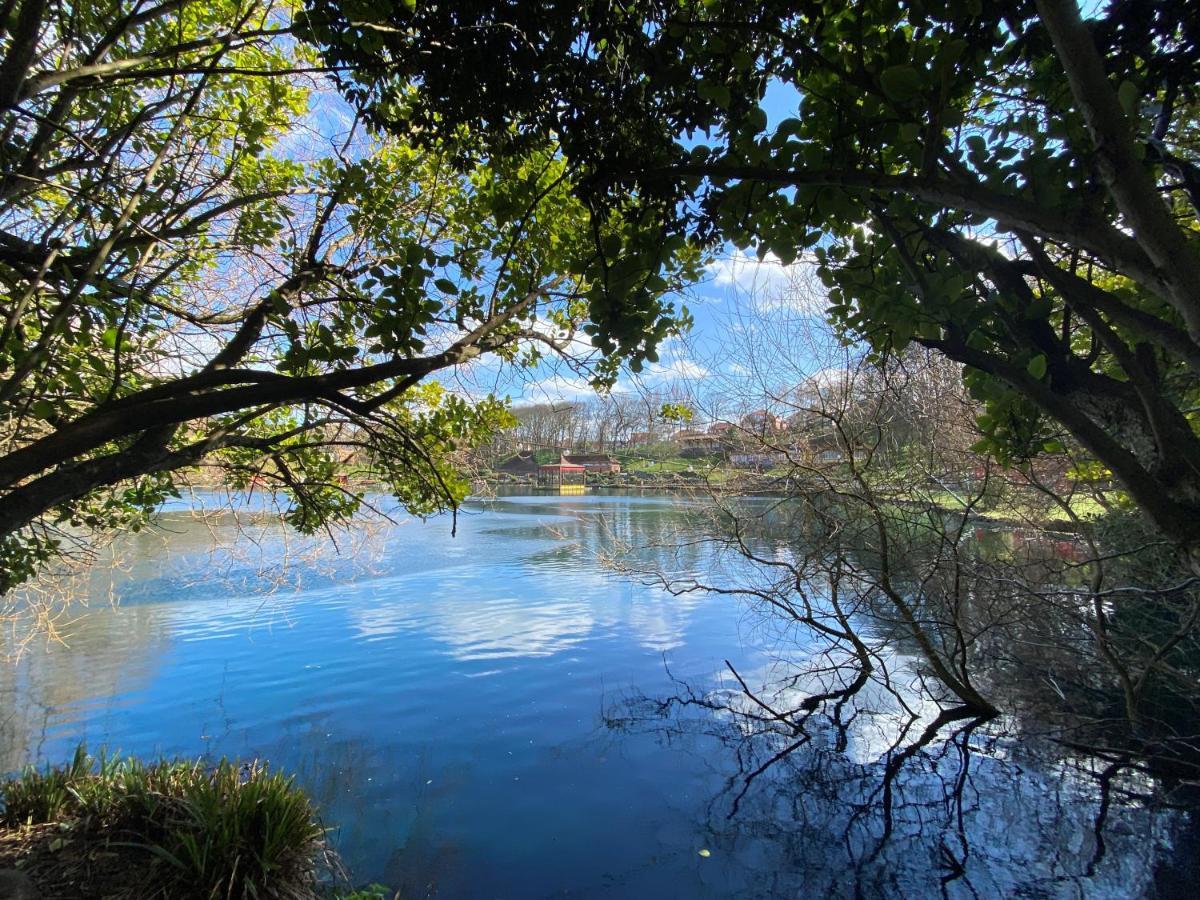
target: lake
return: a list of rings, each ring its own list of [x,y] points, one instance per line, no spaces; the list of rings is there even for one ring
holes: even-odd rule
[[[5,769],[67,758],[78,742],[137,755],[260,757],[296,776],[316,800],[355,883],[383,882],[411,897],[684,897],[967,896],[1124,897],[1169,892],[1196,841],[1189,820],[1122,794],[1097,832],[1098,792],[1090,764],[1014,738],[1010,722],[967,730],[914,754],[885,786],[889,709],[866,702],[847,742],[816,738],[746,784],[746,777],[778,751],[777,737],[748,734],[713,700],[736,687],[725,661],[749,681],[813,652],[803,637],[777,627],[764,612],[728,597],[691,592],[676,596],[605,566],[602,556],[620,543],[636,547],[642,564],[696,575],[730,564],[702,545],[668,551],[695,506],[679,497],[580,495],[503,496],[468,503],[453,538],[449,518],[376,525],[343,540],[342,555],[287,534],[244,501],[239,515],[194,516],[168,507],[157,529],[119,542],[116,568],[93,575],[59,645],[33,647],[1,673],[0,758]]]

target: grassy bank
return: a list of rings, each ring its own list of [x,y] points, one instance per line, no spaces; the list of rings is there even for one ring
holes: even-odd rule
[[[93,757],[80,748],[68,765],[51,769],[29,769],[0,785],[0,868],[18,869],[42,897],[119,898],[252,898],[282,900],[323,896],[333,864],[323,829],[307,796],[288,778],[257,763],[241,765],[223,761],[214,766],[195,762],[169,761],[143,763],[133,759]]]

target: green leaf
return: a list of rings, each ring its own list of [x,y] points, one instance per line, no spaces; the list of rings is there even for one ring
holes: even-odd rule
[[[782,142],[792,137],[798,136],[804,129],[804,123],[799,118],[789,118],[781,121],[775,132],[775,136],[776,140]]]
[[[34,402],[31,407],[31,411],[35,417],[45,420],[51,419],[55,414],[57,409],[56,405],[46,399],[41,399]]]
[[[1041,379],[1045,376],[1047,369],[1047,357],[1043,354],[1039,354],[1031,359],[1026,367],[1029,375],[1036,379]]]
[[[459,288],[454,282],[446,278],[437,278],[434,283],[435,287],[441,291],[448,294],[455,295],[459,294]]]
[[[913,66],[905,64],[885,68],[880,76],[880,84],[885,94],[892,100],[903,102],[913,99],[920,93],[923,86],[923,80],[921,74]]]
[[[697,87],[697,91],[701,98],[712,102],[717,106],[723,109],[729,107],[731,100],[731,93],[729,87],[720,83],[709,81],[701,81]]]
[[[1130,81],[1126,80],[1120,84],[1117,94],[1119,102],[1126,115],[1132,118],[1136,116],[1139,97],[1139,91],[1136,85]]]

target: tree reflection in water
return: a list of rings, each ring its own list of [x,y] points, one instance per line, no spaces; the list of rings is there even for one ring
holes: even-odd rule
[[[677,680],[677,692],[665,697],[628,697],[607,710],[606,725],[617,731],[654,731],[667,743],[709,747],[697,737],[719,742],[733,768],[722,792],[711,800],[707,825],[727,856],[736,857],[752,844],[769,843],[778,859],[746,861],[764,877],[762,895],[777,896],[1014,896],[1135,896],[1152,893],[1155,859],[1172,856],[1185,867],[1183,795],[1164,788],[1136,766],[1113,765],[1090,755],[1072,754],[1048,738],[1031,739],[1008,717],[982,718],[959,706],[935,711],[878,678],[857,685],[853,694],[814,708],[797,707],[797,690],[776,666],[759,685],[731,671],[725,687],[705,693]]]
[[[857,510],[813,492],[797,498],[731,501],[689,535],[671,535],[675,546],[707,546],[721,563],[698,572],[686,558],[664,567],[661,545],[653,567],[641,567],[627,550],[620,567],[677,594],[707,591],[744,601],[774,648],[772,664],[757,672],[740,672],[729,662],[716,690],[678,681],[672,696],[627,698],[606,713],[610,729],[654,731],[675,743],[702,735],[726,747],[734,772],[711,806],[710,827],[733,849],[748,835],[774,844],[780,857],[769,893],[815,896],[1045,896],[1170,896],[1171,868],[1189,867],[1189,818],[1197,775],[1193,621],[1196,599],[1189,590],[1163,591],[1147,587],[1116,541],[1099,541],[976,528],[969,516],[886,505],[870,496]],[[1156,859],[1172,859],[1156,877]]]

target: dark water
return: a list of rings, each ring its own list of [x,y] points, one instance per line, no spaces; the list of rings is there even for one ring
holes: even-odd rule
[[[472,504],[452,539],[448,520],[406,522],[367,533],[338,558],[264,524],[166,514],[160,533],[129,539],[112,584],[93,579],[90,603],[64,631],[66,646],[35,647],[0,675],[0,765],[10,770],[29,761],[61,761],[80,740],[139,755],[262,757],[297,776],[315,797],[356,882],[382,881],[413,897],[685,897],[969,896],[1126,897],[1150,894],[1185,854],[1185,818],[1118,797],[1097,837],[1098,792],[1085,762],[1035,751],[1024,742],[978,728],[915,754],[882,790],[894,724],[887,698],[866,703],[845,747],[820,737],[755,779],[730,815],[745,776],[776,749],[769,738],[753,739],[704,702],[659,706],[636,698],[704,699],[732,688],[725,660],[750,680],[804,652],[803,636],[782,633],[760,612],[727,598],[696,593],[675,596],[611,572],[595,557],[615,542],[669,541],[689,504],[669,497],[511,497]],[[674,571],[705,570],[725,563],[696,548],[657,560]]]

